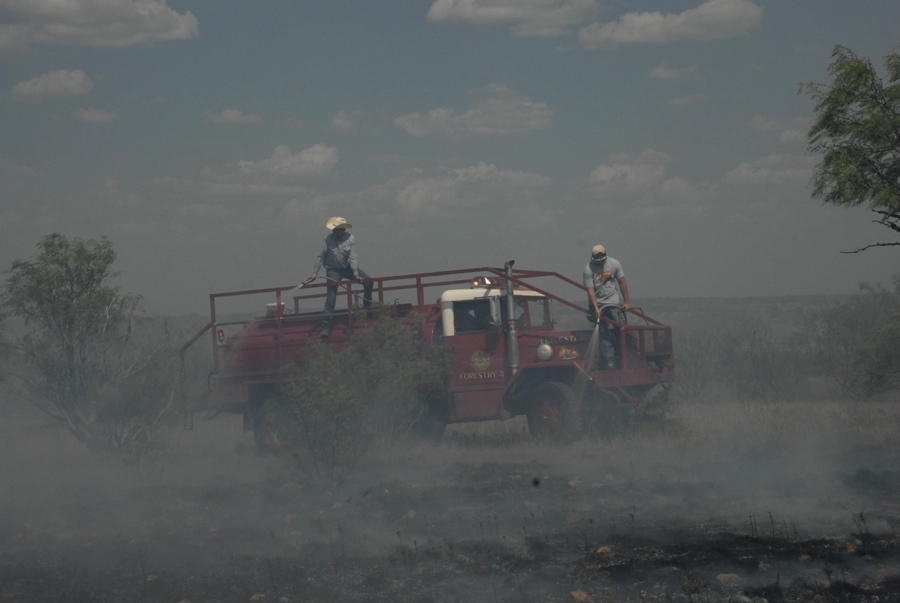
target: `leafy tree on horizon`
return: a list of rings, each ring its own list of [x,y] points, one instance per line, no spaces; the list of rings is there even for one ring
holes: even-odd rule
[[[45,416],[65,428],[91,450],[114,453],[141,454],[148,445],[155,429],[166,416],[172,405],[175,364],[173,355],[167,352],[168,329],[139,316],[140,297],[122,293],[109,283],[117,274],[111,269],[116,257],[111,241],[105,239],[84,241],[55,233],[46,236],[37,244],[38,254],[29,260],[15,260],[7,272],[9,276],[0,296],[3,310],[10,316],[21,320],[20,328],[4,342],[12,351],[11,367],[7,371],[17,391]]]
[[[831,84],[808,83],[801,89],[815,101],[815,120],[807,135],[809,150],[823,157],[815,169],[812,180],[813,197],[827,204],[846,206],[865,205],[879,217],[876,221],[900,236],[900,48],[885,57],[887,76],[883,81],[869,59],[858,57],[848,48],[839,45],[834,48],[829,73],[832,79]],[[900,241],[871,243],[850,253],[855,253],[873,247],[900,245]]]

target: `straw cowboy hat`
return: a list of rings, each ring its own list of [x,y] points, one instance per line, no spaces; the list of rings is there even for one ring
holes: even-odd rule
[[[346,219],[342,217],[330,217],[326,223],[326,228],[329,230],[333,230],[337,228],[349,229],[353,226],[349,223],[348,223]]]

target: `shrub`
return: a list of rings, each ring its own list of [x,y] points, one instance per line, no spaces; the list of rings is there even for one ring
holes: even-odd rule
[[[810,335],[810,345],[823,373],[832,376],[844,393],[854,399],[861,399],[897,385],[900,362],[897,345],[900,341],[900,296],[881,287],[862,285],[859,293],[846,301],[810,312],[804,319],[805,329]]]
[[[317,474],[330,476],[353,466],[379,438],[406,437],[419,411],[423,393],[444,383],[448,364],[442,349],[430,349],[423,355],[415,333],[421,328],[421,317],[395,318],[384,308],[374,310],[379,316],[340,348],[334,344],[313,342],[300,356],[288,390],[290,401],[288,410],[301,433],[301,442],[311,456]]]
[[[136,456],[142,454],[153,438],[156,427],[169,418],[173,397],[171,389],[176,373],[175,357],[168,345],[168,331],[162,323],[137,316],[141,298],[123,293],[109,284],[115,274],[111,268],[116,256],[111,243],[107,239],[83,241],[51,233],[38,244],[39,253],[32,260],[15,260],[2,294],[3,309],[22,322],[15,335],[7,337],[7,344],[12,350],[9,374],[14,389],[47,417],[65,428],[91,450]]]

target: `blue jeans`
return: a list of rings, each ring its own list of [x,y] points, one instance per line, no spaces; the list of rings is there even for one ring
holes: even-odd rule
[[[323,329],[330,329],[331,325],[331,319],[335,309],[338,291],[338,286],[333,286],[329,285],[327,288],[325,305],[323,313]],[[351,268],[348,267],[343,269],[338,269],[326,268],[326,277],[329,282],[335,282],[345,280],[353,280],[354,276]],[[374,282],[368,281],[363,284],[363,305],[367,310],[371,305]],[[362,270],[359,270],[359,276],[364,279],[372,278]]]
[[[616,328],[608,322],[600,322],[600,348],[603,359],[607,363],[615,361],[615,346],[612,337],[612,331]],[[601,306],[601,315],[616,322],[620,322],[619,308],[615,306]],[[596,320],[593,308],[590,308],[590,315],[594,321]]]

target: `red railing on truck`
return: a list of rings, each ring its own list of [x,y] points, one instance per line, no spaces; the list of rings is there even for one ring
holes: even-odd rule
[[[280,371],[284,358],[285,322],[294,323],[299,319],[317,320],[322,318],[322,312],[300,312],[300,303],[305,300],[324,299],[327,283],[310,283],[302,288],[293,285],[289,286],[215,293],[209,295],[210,321],[179,349],[184,369],[186,351],[209,331],[212,357],[212,375],[221,372],[223,343],[219,337],[218,328],[229,325],[268,322],[273,326],[277,364],[270,373]],[[584,285],[556,272],[516,269],[510,275],[503,268],[479,267],[462,269],[379,277],[372,278],[374,300],[382,304],[396,292],[414,293],[416,309],[426,306],[426,290],[439,288],[443,290],[452,286],[470,283],[476,278],[488,275],[502,281],[507,278],[513,285],[539,293],[580,313],[585,312],[585,306],[569,300],[535,283],[537,279],[548,278],[586,292]],[[629,312],[644,321],[644,325],[622,325],[619,334],[619,349],[624,351],[622,360],[624,370],[654,355],[664,356],[672,352],[671,331],[669,327],[645,315],[640,309],[632,308]],[[266,294],[274,294],[275,299],[273,316],[242,321],[217,323],[217,302],[227,298]],[[345,299],[347,308],[352,308],[354,299],[360,298],[361,285],[355,281],[340,281],[332,284],[342,290],[338,297]],[[287,295],[293,302],[292,314],[286,315],[283,300]],[[351,328],[354,318],[352,313],[346,312],[348,324]]]

